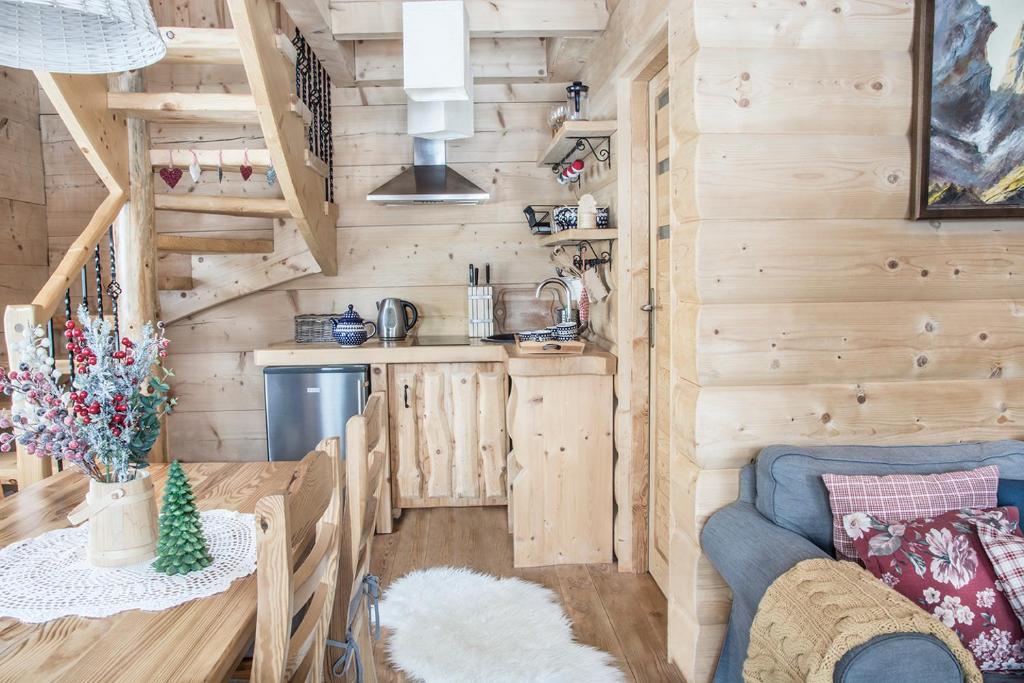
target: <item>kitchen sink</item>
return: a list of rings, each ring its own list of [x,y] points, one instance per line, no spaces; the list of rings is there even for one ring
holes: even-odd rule
[[[497,334],[482,338],[481,341],[485,343],[489,343],[510,344],[515,343],[515,333],[503,333],[501,334]]]

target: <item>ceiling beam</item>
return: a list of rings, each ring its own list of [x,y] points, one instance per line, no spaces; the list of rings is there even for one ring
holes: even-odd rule
[[[535,82],[546,80],[548,75],[544,38],[473,38],[470,45],[470,57],[474,80],[478,84],[494,83]],[[358,41],[355,50],[356,80],[358,85],[401,85],[403,77],[403,59],[402,42],[397,40]]]
[[[466,0],[472,37],[540,37],[563,36],[596,36],[604,30],[609,18],[605,0]],[[335,38],[339,40],[372,40],[401,38],[402,29],[402,2],[398,0],[330,0],[331,20]]]
[[[549,78],[554,81],[569,81],[578,80],[585,64],[590,56],[596,42],[593,38],[564,37],[548,38],[546,44],[547,55],[546,59]]]
[[[340,86],[353,85],[355,76],[354,47],[352,43],[335,40],[332,34],[330,0],[281,0],[281,5],[291,20],[300,31],[331,77],[332,85]]]

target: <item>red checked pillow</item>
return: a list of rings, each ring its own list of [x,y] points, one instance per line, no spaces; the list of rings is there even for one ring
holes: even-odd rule
[[[1017,617],[1024,623],[1024,539],[1018,530],[1012,531],[989,525],[979,525],[978,529],[980,540],[1000,582],[1001,587]]]
[[[866,568],[888,585],[921,607],[954,631],[973,656],[982,672],[1005,672],[1024,671],[1024,630],[997,580],[996,573],[982,545],[978,529],[987,526],[1006,533],[1013,533],[1018,528],[1019,512],[1014,506],[985,510],[967,509],[950,512],[934,517],[901,522],[886,522],[865,513],[850,513],[844,520],[849,536]]]
[[[833,520],[833,538],[837,554],[842,559],[854,558],[856,554],[850,537],[843,528],[843,520],[846,515],[856,512],[866,513],[885,521],[911,520],[966,508],[992,508],[996,506],[999,471],[997,466],[986,466],[974,470],[925,475],[898,474],[883,476],[826,474],[821,476],[828,491]]]

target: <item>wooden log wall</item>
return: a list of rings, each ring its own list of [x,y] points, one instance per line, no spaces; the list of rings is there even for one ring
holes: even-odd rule
[[[467,328],[466,275],[468,264],[492,263],[492,281],[501,288],[510,312],[532,306],[534,283],[553,273],[547,254],[530,235],[521,211],[526,204],[566,204],[572,196],[555,181],[550,171],[534,164],[549,140],[546,119],[550,103],[564,99],[564,83],[504,83],[476,87],[476,136],[448,144],[448,158],[455,169],[491,192],[491,200],[482,206],[379,207],[366,202],[365,194],[412,162],[412,141],[405,133],[405,97],[398,86],[337,88],[333,94],[337,200],[339,204],[339,275],[332,277],[314,275],[237,299],[172,325],[169,330],[179,406],[169,423],[171,455],[186,460],[258,460],[266,457],[262,372],[253,365],[252,350],[291,339],[295,314],[341,312],[351,303],[366,319],[375,319],[375,300],[396,295],[414,302],[421,310],[420,334],[465,334]],[[83,225],[105,192],[75,148],[56,114],[43,117],[52,251],[59,256]],[[258,126],[152,123],[153,147],[162,149],[263,147]],[[146,71],[148,91],[249,92],[240,66],[156,66]],[[273,234],[271,220],[157,211],[158,232],[208,236],[271,238]],[[230,25],[221,2],[192,1],[182,4],[154,3],[158,24],[221,27]],[[186,173],[173,192],[251,196],[278,196],[258,175],[246,182],[230,172],[220,185],[210,170],[194,186]],[[190,275],[189,257],[182,255],[161,255],[160,277]],[[158,193],[170,191],[160,179],[155,180]],[[173,160],[184,170],[190,158]]]
[[[1019,422],[1024,407],[1019,267],[1024,251],[1020,221],[910,221],[911,56],[914,4],[908,0],[855,0],[851,2],[751,3],[738,0],[668,0],[664,3],[621,0],[583,77],[597,87],[593,102],[599,111],[614,111],[619,66],[645,50],[661,12],[667,12],[671,105],[672,316],[671,561],[669,596],[669,655],[691,682],[711,680],[731,606],[729,592],[700,551],[699,534],[708,516],[737,497],[738,470],[768,444],[915,444],[1023,437]]]
[[[48,274],[47,263],[46,194],[44,188],[43,161],[36,79],[31,72],[3,67],[0,71],[0,308],[13,304],[28,303],[44,283]],[[0,332],[0,363],[6,364],[6,342]]]
[[[252,362],[252,350],[292,338],[295,314],[340,312],[350,303],[367,319],[376,319],[375,300],[394,295],[414,302],[421,312],[418,334],[464,335],[467,329],[466,276],[468,264],[492,263],[492,280],[504,290],[510,307],[530,305],[534,284],[552,273],[547,250],[536,245],[521,213],[528,203],[565,203],[566,196],[549,171],[534,164],[548,140],[545,131],[547,110],[562,86],[541,83],[477,87],[476,137],[448,143],[449,161],[455,169],[491,192],[491,201],[479,206],[380,207],[366,202],[365,195],[412,162],[411,139],[404,133],[405,99],[399,88],[336,89],[334,97],[335,179],[339,206],[339,275],[332,277],[313,275],[232,301],[175,324],[170,329],[179,408],[170,423],[171,453],[191,459],[260,459],[266,457],[262,373]]]

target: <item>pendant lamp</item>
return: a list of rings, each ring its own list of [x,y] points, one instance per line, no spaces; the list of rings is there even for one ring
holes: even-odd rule
[[[158,62],[166,52],[166,47],[160,35],[148,0],[0,0],[0,65],[10,67],[59,73],[92,74],[120,72],[139,68]]]

